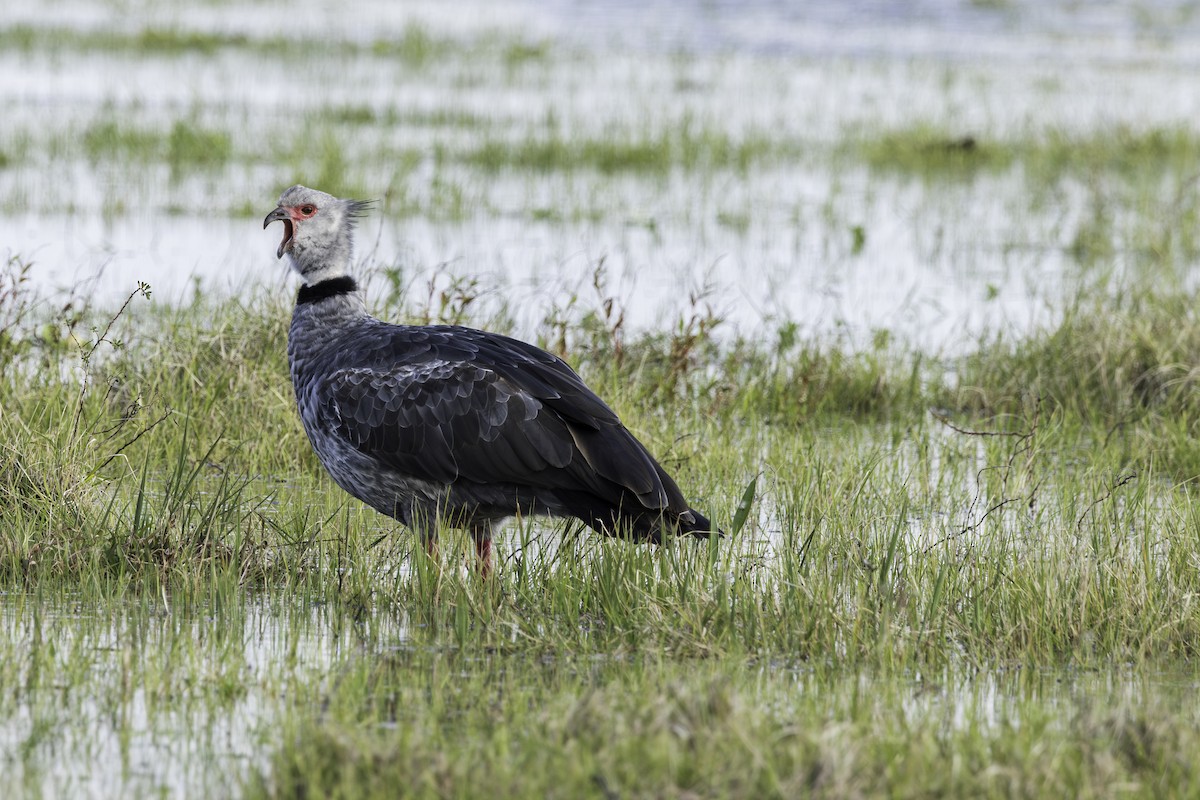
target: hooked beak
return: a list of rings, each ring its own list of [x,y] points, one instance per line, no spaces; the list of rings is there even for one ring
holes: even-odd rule
[[[288,210],[282,206],[276,208],[265,217],[263,225],[264,229],[271,223],[278,220],[284,222],[284,235],[277,251],[277,258],[281,258],[284,253],[290,249],[294,232],[294,224]]]

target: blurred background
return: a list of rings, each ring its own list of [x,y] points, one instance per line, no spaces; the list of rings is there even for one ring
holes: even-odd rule
[[[436,318],[491,320],[527,336],[544,335],[564,309],[617,306],[632,329],[671,325],[699,315],[720,321],[720,335],[771,336],[783,329],[862,344],[893,337],[939,353],[961,352],[989,334],[1021,336],[1054,320],[1080,291],[1108,291],[1140,280],[1189,288],[1197,251],[1196,179],[1200,161],[1200,3],[967,1],[794,3],[771,1],[461,3],[413,2],[155,2],[40,0],[0,11],[0,256],[24,267],[43,291],[77,290],[116,304],[144,280],[158,302],[185,302],[196,293],[295,292],[295,283],[274,255],[280,231],[260,229],[281,190],[296,182],[379,202],[359,234],[359,258],[375,294]]]

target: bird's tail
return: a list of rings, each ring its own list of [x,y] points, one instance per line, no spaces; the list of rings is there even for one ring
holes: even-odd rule
[[[687,513],[679,517],[677,523],[679,533],[702,538],[708,538],[713,535],[720,537],[726,536],[724,531],[717,527],[704,515],[694,509],[690,509]],[[691,516],[690,520],[685,518]]]
[[[707,538],[713,535],[724,536],[724,532],[713,524],[706,516],[694,510],[678,515],[647,512],[627,514],[611,507],[603,510],[590,508],[577,510],[572,513],[595,530],[605,535],[658,544],[668,535],[688,535],[700,538]]]

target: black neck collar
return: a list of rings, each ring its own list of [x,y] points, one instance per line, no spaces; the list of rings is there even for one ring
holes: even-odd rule
[[[336,277],[311,285],[306,284],[301,286],[297,298],[297,305],[313,303],[332,297],[356,291],[358,287],[354,279],[348,276]]]

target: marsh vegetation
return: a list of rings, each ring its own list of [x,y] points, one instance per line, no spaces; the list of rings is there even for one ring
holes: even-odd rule
[[[150,251],[82,285],[62,279],[72,243],[7,251],[0,281],[0,795],[232,795],[255,797],[1189,796],[1199,779],[1200,477],[1200,336],[1192,272],[1200,255],[1200,135],[1191,119],[1142,93],[1186,71],[1168,58],[1138,67],[1086,62],[1082,90],[1051,69],[845,59],[734,52],[601,52],[505,29],[460,30],[407,19],[367,40],[303,25],[289,38],[205,23],[215,3],[194,20],[170,11],[141,27],[13,24],[0,30],[5,52],[42,77],[80,63],[133,72],[131,94],[109,88],[59,115],[18,103],[0,137],[0,206],[10,218],[65,220],[85,244],[99,225],[119,255],[144,232]],[[394,320],[463,322],[532,338],[573,364],[730,536],[639,548],[551,520],[514,521],[499,544],[496,576],[481,581],[455,531],[435,564],[406,531],[343,496],[321,472],[296,417],[284,356],[292,286],[274,271],[274,240],[255,231],[280,188],[297,182],[379,201],[360,258],[376,313]],[[830,119],[813,75],[860,98]],[[197,74],[185,93],[137,77],[150,70]],[[1111,120],[1101,85],[1098,74],[1130,92],[1128,107]],[[231,77],[249,68],[277,92],[266,102]],[[885,102],[896,68],[913,84],[913,102]],[[778,105],[811,94],[814,110]],[[299,67],[314,85],[293,92]],[[219,289],[234,272],[255,278]]]

